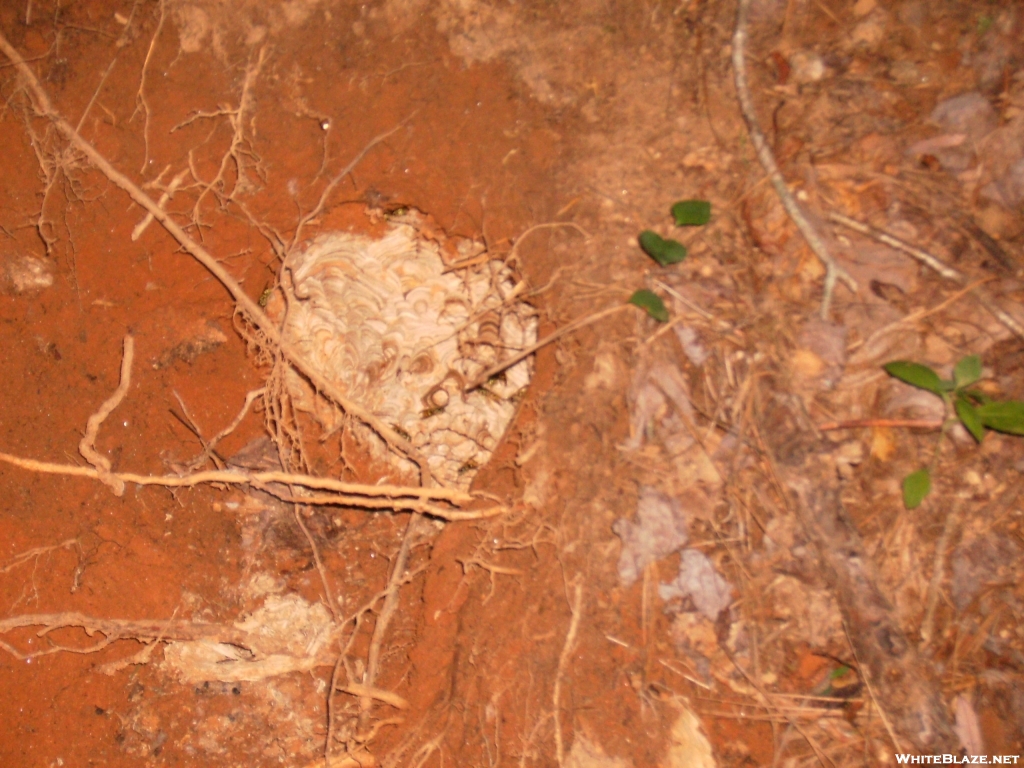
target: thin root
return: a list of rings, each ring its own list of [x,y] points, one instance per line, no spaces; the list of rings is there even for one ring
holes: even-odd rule
[[[0,452],[0,461],[34,472],[82,477],[123,484],[130,483],[176,488],[191,487],[206,483],[219,483],[231,485],[252,485],[286,500],[310,504],[332,504],[357,507],[417,511],[451,521],[487,518],[502,514],[506,508],[498,505],[479,510],[462,511],[449,509],[429,502],[438,501],[459,505],[476,500],[478,496],[447,488],[360,484],[284,471],[244,472],[232,470],[210,470],[182,476],[172,475],[144,475],[132,473],[102,471],[97,468],[47,462],[23,458]],[[293,496],[277,489],[275,485],[299,486],[303,488],[332,491],[334,495]]]
[[[86,432],[79,445],[80,454],[93,466],[97,479],[109,486],[118,497],[124,494],[124,481],[110,471],[111,465],[108,459],[95,450],[95,441],[99,428],[103,422],[124,398],[130,385],[134,348],[133,336],[127,335],[124,341],[124,352],[120,374],[120,383],[115,391],[88,420]]]
[[[309,379],[316,388],[345,411],[366,424],[376,432],[395,450],[408,457],[418,465],[426,482],[438,484],[425,459],[415,447],[372,413],[350,400],[336,385],[322,374],[290,343],[282,338],[277,326],[267,317],[258,303],[249,296],[219,261],[197,242],[148,195],[134,182],[118,170],[71,126],[56,110],[35,75],[17,50],[0,33],[0,49],[16,67],[34,96],[39,111],[48,118],[65,138],[114,184],[122,189],[139,205],[152,215],[182,246],[193,257],[221,282],[250,320],[302,375]],[[369,149],[389,134],[376,137],[357,157],[354,163]]]
[[[581,576],[577,576],[575,581],[571,606],[571,619],[557,668],[552,696],[554,724],[554,734],[556,745],[556,754],[559,767],[565,764],[565,750],[560,717],[562,683],[574,649],[579,626],[582,616],[583,585]]]

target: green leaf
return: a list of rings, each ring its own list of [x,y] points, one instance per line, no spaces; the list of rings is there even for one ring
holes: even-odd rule
[[[711,202],[702,200],[682,200],[673,205],[671,211],[677,226],[700,226],[708,223],[711,215]]]
[[[971,385],[980,379],[982,374],[982,368],[980,356],[972,355],[961,359],[956,365],[954,371],[954,380],[956,388],[962,388]]]
[[[641,248],[661,266],[665,266],[683,261],[687,255],[687,248],[675,240],[663,238],[651,230],[645,230],[638,238]]]
[[[903,485],[903,494],[905,507],[908,509],[913,509],[920,505],[923,500],[931,490],[931,483],[929,470],[925,468],[909,474],[904,480]]]
[[[629,303],[644,309],[648,315],[659,322],[667,322],[669,319],[669,314],[661,298],[651,291],[646,289],[639,289],[629,298]]]
[[[974,405],[980,405],[994,402],[992,398],[980,391],[975,389],[969,389],[958,392],[959,396],[965,398]]]
[[[845,665],[841,665],[830,672],[828,676],[830,680],[834,680],[839,678],[845,675],[851,671],[850,667]]]
[[[914,386],[931,392],[942,397],[949,388],[931,368],[920,364],[904,361],[894,361],[883,366],[886,372],[898,379]]]
[[[1004,401],[1002,402],[991,402],[980,405],[975,410],[981,422],[985,427],[1001,432],[1017,435],[1024,435],[1024,402],[1016,401]]]
[[[955,403],[955,408],[957,415],[962,423],[979,443],[984,439],[985,431],[984,425],[975,408],[966,398],[958,397]]]

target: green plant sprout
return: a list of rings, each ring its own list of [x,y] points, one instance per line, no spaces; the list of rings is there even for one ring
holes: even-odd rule
[[[681,243],[673,239],[664,238],[652,230],[644,230],[638,237],[639,245],[643,251],[662,267],[668,266],[682,262],[688,255],[687,248]],[[670,210],[677,227],[702,226],[709,222],[711,214],[711,202],[702,200],[683,200],[675,203]],[[659,322],[667,322],[669,318],[668,311],[660,297],[648,289],[637,290],[630,298],[628,302],[645,310],[649,316]]]
[[[639,235],[638,240],[642,250],[646,253],[662,267],[681,262],[686,258],[688,252],[686,247],[674,239],[665,239],[652,230],[645,230]]]
[[[661,298],[653,292],[647,289],[640,289],[633,293],[628,302],[645,310],[649,316],[659,322],[667,322],[669,318],[669,314]]]
[[[981,357],[973,355],[962,358],[954,368],[952,381],[943,379],[931,368],[925,365],[904,361],[894,361],[882,366],[888,374],[906,383],[934,394],[943,400],[948,415],[951,407],[953,413],[944,420],[932,462],[934,466],[942,439],[951,427],[959,421],[979,444],[984,438],[987,430],[1016,435],[1024,435],[1024,401],[995,401],[974,386],[982,377]],[[903,480],[903,497],[906,509],[915,509],[931,491],[931,467],[927,466],[910,474]]]
[[[676,203],[672,206],[671,212],[677,226],[702,226],[710,222],[711,212],[711,202],[702,200],[684,200]]]

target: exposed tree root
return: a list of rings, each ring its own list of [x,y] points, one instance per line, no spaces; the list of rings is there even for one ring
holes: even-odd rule
[[[15,66],[34,98],[39,112],[50,120],[71,145],[114,184],[122,189],[139,205],[154,217],[191,255],[221,282],[235,300],[239,308],[273,346],[281,352],[291,365],[311,382],[317,390],[333,401],[343,410],[366,424],[381,436],[392,449],[407,457],[419,466],[425,480],[440,485],[430,470],[425,459],[408,440],[367,410],[352,401],[305,359],[303,355],[282,337],[277,327],[266,315],[256,301],[249,297],[221,263],[196,241],[141,188],[117,169],[87,141],[56,110],[35,75],[17,50],[0,33],[0,49]],[[372,140],[356,159],[392,133],[393,129]],[[343,177],[340,173],[334,184]]]

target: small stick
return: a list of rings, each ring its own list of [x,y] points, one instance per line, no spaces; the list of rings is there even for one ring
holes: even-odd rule
[[[940,429],[944,422],[940,420],[914,419],[897,419],[868,418],[864,419],[857,419],[827,422],[817,426],[818,431],[826,431],[872,427],[914,428],[927,429]]]
[[[747,83],[745,59],[745,48],[747,36],[747,22],[750,0],[739,0],[736,25],[732,41],[732,58],[736,88],[742,114],[746,123],[755,152],[777,193],[784,208],[826,270],[820,316],[827,321],[833,292],[837,281],[843,281],[853,292],[857,290],[857,283],[835,260],[824,241],[805,215],[784,181],[770,148],[759,126],[756,113]]]
[[[130,385],[134,348],[133,336],[129,335],[124,338],[124,351],[120,373],[120,384],[114,392],[88,420],[85,434],[79,444],[79,452],[95,470],[97,479],[110,487],[117,496],[123,495],[125,489],[124,481],[110,472],[111,466],[109,459],[97,452],[95,448],[95,441],[100,426],[110,413],[118,406],[125,396]]]
[[[178,173],[163,192],[156,204],[162,209],[164,209],[169,200],[172,198],[190,171],[187,169]],[[155,218],[151,213],[147,213],[145,217],[136,225],[131,234],[131,239],[133,242],[138,240]]]
[[[918,249],[895,237],[836,212],[831,212],[827,215],[829,219],[844,226],[904,252],[935,271],[945,278],[958,282],[965,282],[965,277],[961,273],[925,251]]]
[[[844,630],[848,640],[849,646],[856,662],[859,676],[864,682],[870,699],[878,713],[897,753],[901,753],[905,751],[895,731],[885,708],[879,702],[874,691],[869,672],[858,658],[856,647],[850,634],[850,630],[845,617],[840,614]]]
[[[265,394],[266,388],[260,388],[247,393],[243,407],[233,421],[224,429],[208,441],[204,447],[204,451],[186,465],[191,471],[204,464],[211,455],[218,442],[235,430],[245,417],[254,401]]]
[[[614,306],[576,320],[557,330],[540,341],[487,370],[465,388],[466,392],[472,391],[486,382],[492,377],[516,364],[543,347],[569,333],[613,314],[629,308],[631,304],[624,304]]]
[[[947,279],[963,285],[967,283],[966,275],[949,266],[933,255],[882,231],[835,212],[830,212],[828,218],[846,227],[899,250],[909,255]],[[1024,326],[995,303],[994,298],[987,290],[973,285],[971,288],[979,299],[982,306],[1006,327],[1019,337],[1024,339]]]
[[[383,639],[392,618],[398,607],[400,587],[405,583],[405,573],[413,542],[420,534],[420,527],[424,521],[421,514],[413,514],[410,519],[389,577],[385,598],[374,627],[368,652],[366,669],[363,676],[363,684],[368,687],[374,687],[379,668]],[[363,696],[360,702],[361,720],[368,718],[371,705],[371,697]]]
[[[296,521],[311,548],[316,566],[325,594],[327,605],[335,622],[339,621],[339,613],[337,601],[328,579],[326,570],[323,564],[319,548],[302,518],[304,507],[301,503],[295,502],[293,506],[293,512]]]
[[[822,765],[829,765],[835,768],[836,763],[828,757],[809,732],[805,730],[795,718],[785,710],[777,707],[768,691],[742,666],[730,652],[725,651],[726,655],[734,668],[740,672],[746,680],[757,692],[765,703],[761,706],[770,713],[776,711],[800,734],[811,748]]]
[[[905,316],[877,330],[866,340],[858,345],[868,350],[887,334],[892,333],[903,326],[916,322],[941,311],[955,303],[978,286],[994,278],[985,278],[961,289],[934,307],[927,309],[920,309]]]
[[[554,710],[554,733],[556,745],[556,755],[559,766],[565,765],[565,751],[560,717],[562,680],[574,649],[582,613],[582,596],[583,592],[582,577],[577,575],[575,582],[571,607],[571,621],[560,656],[555,678],[552,697]]]
[[[165,0],[160,0],[159,5],[160,16],[156,29],[151,39],[146,56],[144,60],[137,95],[137,105],[130,121],[141,107],[144,114],[143,136],[144,140],[144,157],[139,173],[144,174],[149,163],[149,141],[150,111],[145,95],[146,78],[150,62],[152,58],[158,38],[164,25],[166,13]],[[152,219],[137,226],[132,236],[132,241],[136,240]],[[165,205],[167,194],[161,202],[161,206]],[[173,187],[169,194],[173,196]]]

